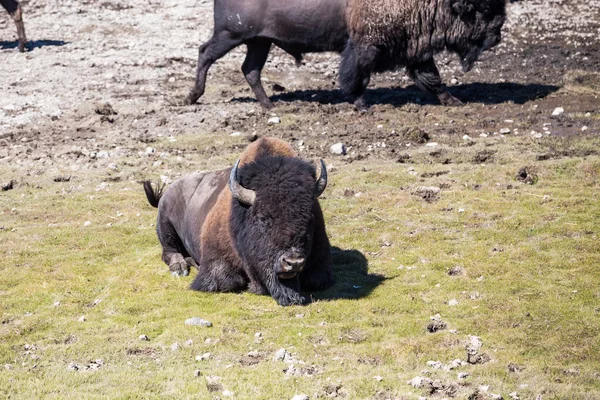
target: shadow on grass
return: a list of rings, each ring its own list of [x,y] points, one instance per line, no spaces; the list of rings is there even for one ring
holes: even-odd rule
[[[332,287],[326,290],[318,292],[311,292],[309,296],[314,300],[356,299],[368,296],[376,287],[386,279],[383,275],[371,274],[368,271],[368,262],[364,255],[358,250],[343,250],[337,247],[332,247],[333,267],[335,283]]]
[[[28,41],[26,45],[26,51],[30,51],[35,49],[44,47],[49,46],[63,46],[69,43],[61,40],[34,40],[32,41]],[[18,41],[0,41],[0,49],[4,50],[5,49],[13,49],[18,47]]]
[[[510,102],[521,104],[550,95],[558,90],[560,86],[537,84],[524,84],[505,82],[507,83],[471,83],[449,88],[451,93],[465,103],[482,103],[488,105]],[[368,105],[381,104],[386,104],[398,107],[412,103],[438,105],[439,103],[436,97],[420,90],[414,84],[405,88],[383,88],[367,89],[365,96]],[[333,90],[298,90],[270,96],[273,102],[292,102],[299,101],[314,102],[322,104],[340,104],[349,102],[349,98],[338,89]],[[248,97],[240,97],[232,100],[239,102],[250,102],[256,99]]]

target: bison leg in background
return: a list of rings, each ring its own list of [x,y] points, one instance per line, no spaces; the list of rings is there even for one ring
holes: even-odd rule
[[[340,86],[343,92],[351,97],[357,110],[365,112],[368,108],[364,99],[364,93],[369,83],[371,75],[378,52],[376,48],[370,46],[359,51],[350,40],[342,53],[339,74]]]
[[[269,109],[273,107],[273,105],[266,93],[261,83],[261,71],[266,62],[271,45],[271,41],[257,39],[246,43],[247,47],[247,54],[244,62],[242,66],[242,70],[246,79],[260,104],[265,108]]]
[[[163,248],[162,259],[169,267],[170,272],[174,276],[189,276],[189,267],[193,265],[187,261],[188,255],[184,248],[183,244],[176,231],[167,217],[159,213],[159,217],[157,225],[157,235]]]
[[[407,66],[407,71],[410,77],[420,89],[436,95],[442,104],[448,106],[458,106],[464,104],[448,92],[442,81],[438,70],[433,59],[419,64]]]
[[[195,85],[185,101],[186,104],[194,104],[204,93],[207,73],[212,64],[225,55],[231,50],[241,44],[243,42],[238,38],[233,38],[228,32],[224,31],[217,34],[213,35],[209,41],[205,43],[200,47],[197,68],[197,73]]]
[[[332,268],[332,260],[330,244],[326,233],[324,220],[321,209],[318,203],[313,208],[313,213],[315,221],[315,231],[313,237],[313,246],[305,269],[300,276],[300,283],[303,290],[311,291],[316,290],[322,290],[331,286],[334,282]]]
[[[24,52],[27,40],[26,39],[24,25],[22,17],[22,10],[19,4],[16,0],[1,0],[0,2],[5,9],[6,9],[13,19],[15,23],[17,28],[18,40],[19,42],[18,47],[20,52]]]

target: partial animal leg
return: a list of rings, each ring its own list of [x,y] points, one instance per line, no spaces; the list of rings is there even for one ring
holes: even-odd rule
[[[438,70],[433,59],[430,60],[420,64],[411,65],[407,67],[407,72],[411,78],[419,88],[425,91],[436,95],[440,101],[442,105],[451,106],[458,106],[464,104],[448,92],[442,81]]]
[[[271,46],[271,42],[267,40],[262,40],[258,39],[246,43],[247,47],[247,54],[244,62],[242,66],[242,70],[246,79],[255,95],[257,99],[264,108],[269,109],[273,107],[272,103],[265,92],[261,82],[261,71],[267,59],[269,51]]]
[[[200,291],[213,292],[226,292],[239,291],[245,289],[248,284],[248,280],[243,271],[234,268],[230,264],[223,260],[209,261],[206,262],[203,260],[198,268],[199,272],[191,285],[191,289]]]
[[[20,52],[24,52],[27,40],[26,39],[24,25],[22,17],[22,10],[20,4],[15,0],[2,0],[0,2],[5,9],[6,9],[13,19],[16,25],[19,43],[18,46]]]
[[[305,269],[300,276],[300,284],[303,290],[322,290],[331,286],[334,282],[332,268],[332,261],[330,244],[326,233],[324,221],[321,209],[317,202],[313,207],[313,213],[315,220],[315,231],[313,237],[313,243],[312,250]]]
[[[341,89],[352,98],[355,106],[360,112],[365,112],[368,108],[364,99],[364,93],[369,83],[375,60],[377,56],[377,49],[372,47],[368,47],[360,49],[349,40],[342,54],[340,66],[339,77]]]
[[[212,64],[229,52],[231,50],[241,44],[243,42],[238,38],[233,38],[230,33],[226,31],[223,31],[218,34],[213,35],[210,40],[202,45],[199,50],[196,81],[194,87],[187,97],[185,101],[186,104],[194,104],[204,93],[207,73]]]
[[[157,225],[157,235],[163,248],[162,259],[168,266],[170,271],[173,276],[189,276],[189,266],[186,257],[189,257],[184,247],[182,242],[173,226],[167,218],[163,216],[159,213]]]

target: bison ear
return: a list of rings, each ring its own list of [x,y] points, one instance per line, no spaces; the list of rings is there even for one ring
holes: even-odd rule
[[[242,203],[249,206],[253,205],[256,198],[256,194],[253,190],[245,188],[239,183],[237,175],[238,167],[240,162],[239,158],[236,163],[230,172],[229,185],[233,198]]]
[[[451,3],[451,7],[454,12],[455,13],[460,16],[464,16],[470,14],[474,9],[473,5],[467,0],[451,0],[450,3]]]
[[[326,166],[323,160],[321,158],[318,171],[319,178],[318,176],[315,189],[315,198],[318,198],[324,191],[327,185],[327,173]]]

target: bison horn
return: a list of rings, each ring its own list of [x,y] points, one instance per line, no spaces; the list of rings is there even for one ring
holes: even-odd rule
[[[239,158],[236,163],[230,172],[229,185],[233,197],[240,202],[246,205],[251,206],[254,204],[256,197],[255,191],[245,188],[239,183],[237,175],[238,167],[240,162]]]
[[[315,197],[318,198],[324,191],[327,185],[327,175],[326,166],[323,160],[321,158],[320,163],[320,167],[319,176],[316,183],[315,193]]]

